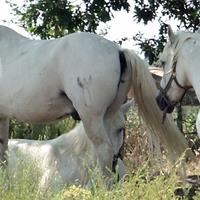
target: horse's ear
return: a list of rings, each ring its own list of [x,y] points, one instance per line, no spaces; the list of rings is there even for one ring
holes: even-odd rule
[[[175,40],[175,35],[170,25],[168,25],[168,35],[170,43],[173,44]]]
[[[128,112],[128,111],[130,107],[130,106],[134,106],[134,100],[132,99],[130,100],[129,100],[125,103],[122,105],[121,109],[124,115],[125,114]]]

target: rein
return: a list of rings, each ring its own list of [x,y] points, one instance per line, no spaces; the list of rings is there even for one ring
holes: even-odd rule
[[[117,154],[114,154],[112,164],[112,172],[116,173],[116,168],[119,157],[122,161],[123,159],[123,154],[125,142],[125,134],[126,136],[125,131],[125,127],[123,130],[123,142]],[[119,177],[118,178],[119,180]]]

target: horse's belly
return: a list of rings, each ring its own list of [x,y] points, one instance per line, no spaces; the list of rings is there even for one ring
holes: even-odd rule
[[[40,100],[36,98],[33,100],[25,100],[21,99],[21,101],[16,101],[11,107],[11,105],[5,109],[1,109],[1,105],[0,108],[0,112],[5,116],[12,119],[13,118],[17,119],[17,120],[35,123],[39,123],[55,121],[68,116],[69,115],[74,111],[74,108],[70,101],[66,99],[60,98],[48,98],[45,100]]]

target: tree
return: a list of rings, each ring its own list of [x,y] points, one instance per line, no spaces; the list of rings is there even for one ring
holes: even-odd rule
[[[127,0],[86,0],[78,1],[78,4],[69,0],[27,0],[25,4],[19,8],[16,4],[12,4],[12,0],[7,0],[16,15],[19,19],[18,23],[19,23],[28,31],[34,35],[40,36],[43,39],[52,38],[56,38],[72,32],[81,31],[96,32],[97,28],[101,22],[108,22],[112,17],[112,11],[118,11],[124,8],[128,13],[130,6]],[[134,20],[138,23],[144,23],[145,26],[150,22],[159,21],[160,25],[158,37],[148,39],[144,37],[142,33],[139,33],[133,37],[149,62],[151,64],[156,60],[160,52],[163,48],[163,45],[166,41],[167,26],[163,21],[163,17],[167,22],[174,18],[179,22],[178,28],[184,28],[191,31],[197,31],[200,21],[200,4],[199,0],[134,0]]]
[[[174,19],[178,21],[178,28],[185,29],[194,32],[198,29],[200,22],[200,0],[175,0],[177,1],[171,0],[135,0],[134,13],[134,18],[138,23],[142,22],[145,26],[148,22],[152,22],[158,20],[160,23],[159,34],[157,38],[153,38],[149,39],[144,38],[142,34],[138,34],[133,38],[138,41],[138,45],[139,45],[142,51],[144,51],[145,56],[149,61],[151,65],[157,58],[159,54],[163,48],[163,45],[166,41],[167,25],[163,22],[163,18],[170,22],[171,19]]]
[[[79,4],[75,5],[71,1],[67,0],[27,0],[25,4],[20,8],[15,4],[12,3],[12,0],[7,1],[12,8],[16,16],[18,16],[20,24],[28,31],[33,34],[39,36],[43,39],[52,38],[56,38],[64,35],[70,33],[78,31],[96,32],[98,26],[100,22],[106,22],[111,20],[112,15],[112,11],[117,11],[122,9],[129,10],[129,5],[127,0],[108,0],[110,1],[102,0],[84,0]]]

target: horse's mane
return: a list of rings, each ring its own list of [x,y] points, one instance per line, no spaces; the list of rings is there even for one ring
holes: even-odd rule
[[[169,155],[172,160],[177,160],[185,151],[188,148],[187,143],[184,137],[177,127],[172,118],[170,114],[167,116],[165,121],[162,125],[162,120],[163,114],[157,105],[156,101],[156,97],[158,90],[156,86],[155,82],[149,71],[147,66],[144,62],[140,57],[136,55],[134,51],[125,50],[125,54],[132,66],[132,88],[134,92],[134,98],[139,108],[139,112],[142,116],[149,132],[160,138],[161,142],[167,147]]]
[[[197,40],[199,43],[200,39],[200,34],[198,33],[194,33],[183,31],[179,31],[175,36],[175,38],[173,42],[170,46],[172,49],[173,47],[174,55],[174,62],[176,62],[178,57],[179,52],[182,48],[184,44],[187,40],[192,39]],[[169,41],[168,43],[170,43]]]
[[[85,132],[85,130],[82,122],[79,122],[72,130],[67,133],[65,133],[58,137],[52,140],[53,145],[55,146],[55,145],[59,148],[66,152],[73,152],[76,154],[84,153],[86,149],[91,143]]]

